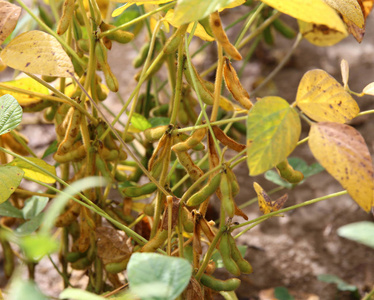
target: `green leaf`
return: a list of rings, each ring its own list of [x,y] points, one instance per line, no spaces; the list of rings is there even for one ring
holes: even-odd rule
[[[289,292],[287,288],[283,287],[277,287],[274,289],[274,293],[275,299],[282,300],[294,300],[295,298],[289,294]]]
[[[143,131],[147,129],[152,127],[151,123],[142,115],[137,113],[134,113],[131,119],[131,124],[137,129],[141,131]]]
[[[33,196],[32,197],[26,200],[24,206],[22,210],[23,218],[26,219],[30,219],[40,214],[45,207],[48,203],[49,197]]]
[[[338,290],[343,291],[349,291],[353,292],[357,291],[357,287],[353,285],[351,285],[347,283],[337,276],[336,275],[326,274],[322,274],[317,276],[318,280],[328,283],[333,283],[337,285]]]
[[[131,290],[144,300],[152,299],[163,300],[173,300],[181,294],[188,284],[192,273],[192,268],[190,263],[186,259],[166,256],[154,253],[134,253],[131,257],[127,268],[129,284]]]
[[[11,166],[0,166],[0,204],[6,201],[19,185],[24,175],[24,171],[21,169],[17,167]]]
[[[22,116],[23,112],[21,107],[18,102],[13,96],[7,94],[0,97],[0,135],[2,135],[9,132],[15,128],[19,125],[22,119]]]
[[[247,120],[247,162],[251,176],[258,175],[268,170],[287,158],[288,155],[293,151],[297,144],[301,131],[300,119],[296,111],[289,105],[287,101],[279,97],[265,97],[258,101],[249,112]]]
[[[29,235],[37,230],[40,226],[42,222],[43,217],[43,213],[40,214],[32,218],[28,221],[19,226],[16,230],[16,234],[17,233],[21,235]]]
[[[68,288],[66,289],[60,293],[59,298],[62,299],[69,299],[67,298],[74,300],[103,300],[107,298],[102,297],[84,290],[76,288]]]
[[[17,299],[38,300],[48,300],[48,299],[45,295],[41,293],[37,286],[34,282],[27,280],[24,279],[20,274],[17,276],[12,277],[15,278],[12,282],[10,286],[10,288],[7,294],[10,295],[10,299]]]
[[[319,173],[323,171],[325,169],[318,163],[314,163],[308,166],[306,162],[300,158],[294,157],[290,157],[292,158],[288,158],[288,161],[291,166],[296,170],[302,172],[304,176],[304,179],[299,183],[297,185],[302,184],[305,180],[306,179],[311,176]],[[265,173],[265,178],[270,181],[280,186],[287,187],[285,188],[292,189],[295,185],[295,184],[292,184],[283,179],[277,172],[273,170],[270,170]]]
[[[25,176],[41,181],[45,183],[54,183],[56,180],[52,177],[49,175],[45,173],[35,166],[19,158],[16,158],[7,165],[14,166],[21,168],[25,173],[24,177]],[[48,164],[44,161],[41,159],[33,157],[27,157],[26,159],[28,160],[32,163],[39,166],[40,167],[53,174],[56,175],[56,172],[55,167]]]
[[[170,123],[170,118],[164,117],[153,117],[155,118],[151,118],[148,120],[152,127],[152,128],[155,127],[165,125],[169,125]]]
[[[53,253],[59,249],[59,244],[57,240],[52,238],[51,236],[47,235],[37,234],[39,235],[27,235],[22,238],[20,245],[26,256],[29,260],[36,262],[43,258],[46,255]]]
[[[234,2],[240,2],[235,0],[211,0],[207,1],[195,0],[180,0],[177,2],[177,6],[175,10],[173,23],[174,21],[177,26],[183,25],[182,24],[194,22],[204,18],[208,16],[212,13],[233,3]]]
[[[58,144],[57,140],[56,140],[52,142],[45,151],[42,157],[42,159],[43,159],[52,154],[56,152],[58,148]]]
[[[352,224],[345,225],[341,227],[337,230],[338,235],[347,239],[349,239],[373,248],[374,248],[374,224],[373,222],[365,221],[361,221],[363,222],[350,223]]]
[[[16,208],[8,201],[4,202],[5,203],[0,204],[0,216],[12,217],[17,218],[23,218],[23,214],[22,211]]]

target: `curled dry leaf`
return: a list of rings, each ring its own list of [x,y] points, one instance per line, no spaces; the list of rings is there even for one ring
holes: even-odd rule
[[[120,234],[120,232],[110,227],[96,227],[97,249],[97,255],[102,259],[104,264],[123,261],[125,258],[129,256],[132,252],[126,242],[127,241],[126,236]]]
[[[262,213],[266,214],[280,210],[284,205],[288,198],[288,195],[286,194],[277,199],[273,201],[267,194],[263,188],[258,184],[254,181],[254,187],[258,197],[259,207]]]
[[[24,72],[28,72],[34,74],[59,77],[70,77],[74,73],[74,69],[71,60],[58,41],[51,35],[41,31],[34,30],[23,33],[12,40],[3,50],[0,55],[4,63],[10,67]]]
[[[0,46],[4,41],[8,36],[9,36],[16,26],[18,20],[20,16],[21,10],[21,8],[7,1],[0,1]]]
[[[331,175],[346,189],[349,194],[365,211],[369,212],[374,203],[374,183],[372,159],[367,146],[361,134],[353,128],[345,124],[329,122],[312,123],[309,138],[309,146],[314,156],[327,171]]]
[[[360,28],[363,28],[365,23],[364,16],[362,12],[361,8],[357,0],[324,0],[328,5],[338,11],[343,17],[344,21],[348,20]]]

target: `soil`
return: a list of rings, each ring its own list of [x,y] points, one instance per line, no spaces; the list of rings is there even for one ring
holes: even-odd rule
[[[337,275],[349,284],[356,285],[362,295],[374,287],[374,250],[362,245],[339,237],[336,232],[339,227],[353,222],[367,220],[374,221],[373,216],[362,211],[349,196],[340,196],[287,213],[282,217],[273,218],[250,230],[239,238],[240,243],[249,246],[245,256],[253,264],[254,274],[240,276],[242,283],[237,293],[239,299],[266,299],[264,290],[282,286],[287,288],[297,300],[316,299],[326,300],[333,299],[355,299],[351,293],[338,291],[336,285],[322,282],[317,279],[317,275],[326,274]],[[374,81],[374,16],[368,19],[366,36],[360,46],[351,36],[333,47],[319,48],[311,45],[306,41],[302,41],[299,47],[286,67],[274,78],[273,83],[276,89],[262,91],[263,95],[275,94],[292,102],[296,95],[298,83],[305,72],[314,68],[324,69],[340,82],[340,60],[344,57],[350,64],[350,88],[358,92],[370,82]],[[250,92],[252,83],[260,76],[266,76],[289,49],[292,42],[278,37],[274,48],[263,46],[245,70],[243,80],[244,85]],[[342,190],[341,186],[327,173],[323,172],[310,178],[303,184],[291,190],[283,191],[273,196],[275,198],[287,192],[289,196],[288,206]],[[132,67],[127,68],[136,54],[131,45],[114,45],[110,58],[110,65],[120,82],[122,98],[126,99],[134,87],[133,76],[135,72]],[[58,296],[62,288],[62,281],[48,260],[44,260],[36,267],[36,280],[43,291],[48,295]],[[243,164],[235,170],[242,190],[235,200],[240,204],[256,196],[252,186],[255,180],[267,191],[276,186],[260,176],[255,178],[249,177],[247,167]],[[49,142],[54,139],[54,130],[38,125],[25,125],[23,132],[29,139],[31,148],[38,149],[38,154],[42,153]],[[357,118],[352,125],[364,136],[372,153],[374,153],[374,118],[370,115]],[[295,150],[291,156],[300,157],[306,160],[309,164],[315,162],[307,145],[303,144]],[[255,218],[260,215],[257,204],[244,208],[250,219]],[[373,97],[365,97],[358,100],[362,109],[373,107]],[[202,69],[209,65],[209,58],[197,57],[196,62]],[[106,104],[116,111],[121,107],[117,100],[113,98]],[[85,283],[79,278],[80,274],[76,274],[76,283],[83,287]],[[306,136],[308,128],[304,123],[303,135]],[[223,279],[228,276],[223,272],[219,272]],[[285,19],[294,26],[293,20]],[[40,141],[41,132],[45,139]],[[244,222],[238,218],[233,221]],[[57,263],[57,256],[52,257]]]

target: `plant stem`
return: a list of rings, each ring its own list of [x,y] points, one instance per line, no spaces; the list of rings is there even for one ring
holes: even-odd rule
[[[372,300],[374,296],[374,285],[373,288],[367,295],[366,294],[362,300]]]
[[[223,55],[223,50],[222,45],[218,42],[217,41],[218,62],[218,66],[217,66],[215,82],[214,95],[214,100],[210,121],[212,122],[216,121],[217,117],[220,99],[222,86],[223,74],[223,64],[224,60]]]
[[[30,191],[18,188],[15,191],[15,193],[27,195],[34,196],[34,195],[36,196],[52,198],[57,197],[57,195],[53,194],[51,194],[35,192]]]
[[[239,121],[243,121],[247,119],[247,116],[242,116],[244,117],[241,117],[226,119],[213,122],[210,123],[211,126],[215,126],[214,125],[218,126],[226,124],[228,124]],[[201,125],[196,125],[179,129],[174,129],[173,132],[178,133],[186,132],[195,130],[201,128],[207,127],[210,125],[206,124],[199,124]]]
[[[322,201],[328,199],[339,196],[347,194],[346,190],[338,192],[332,194],[321,197],[306,201],[302,203],[295,205],[276,211],[267,214],[259,217],[250,221],[242,223],[238,225],[233,226],[232,229],[237,229],[247,225],[249,225],[270,217],[292,210]]]
[[[258,198],[256,197],[253,198],[244,203],[240,205],[239,206],[240,209],[242,209],[258,201]],[[280,186],[278,187],[277,187],[273,189],[266,193],[269,195],[271,195],[275,193],[284,189],[285,188]]]

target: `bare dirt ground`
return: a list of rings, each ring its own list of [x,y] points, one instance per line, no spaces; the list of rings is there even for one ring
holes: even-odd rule
[[[335,285],[321,282],[316,277],[321,274],[333,274],[358,287],[361,292],[369,290],[374,286],[374,250],[356,243],[338,237],[336,231],[340,226],[357,221],[368,220],[374,221],[372,216],[365,213],[347,196],[341,196],[287,213],[283,218],[272,218],[240,237],[240,243],[249,246],[245,257],[252,263],[254,270],[253,274],[241,276],[242,284],[238,291],[239,299],[258,299],[263,290],[280,286],[288,288],[297,300],[316,299],[326,300],[333,299],[354,299],[349,293],[338,291]],[[295,98],[298,83],[305,72],[314,68],[324,69],[340,81],[340,61],[343,57],[350,63],[350,79],[349,84],[352,90],[359,92],[368,83],[374,81],[374,15],[368,20],[366,37],[360,46],[351,36],[335,46],[327,48],[316,48],[304,40],[289,63],[274,79],[278,95],[292,102]],[[307,180],[303,185],[288,191],[289,199],[286,206],[291,205],[342,190],[339,184],[325,172]],[[134,86],[133,76],[135,72],[129,65],[136,54],[130,45],[115,45],[110,56],[110,64],[121,85],[121,94],[126,99]],[[245,86],[249,91],[251,85],[259,75],[266,76],[275,66],[275,62],[286,53],[292,42],[279,38],[276,45],[282,45],[278,48],[262,47],[267,59],[262,59],[263,55],[259,55],[247,66],[243,80]],[[58,296],[62,288],[62,282],[49,262],[45,261],[37,267],[36,280],[44,292],[48,295]],[[255,178],[249,177],[247,168],[244,164],[235,170],[242,188],[236,200],[240,204],[254,197],[253,181],[259,182],[267,191],[276,186],[265,180],[263,176]],[[30,147],[39,149],[41,154],[47,144],[54,139],[54,131],[47,128],[34,125],[26,125],[23,132],[30,140]],[[370,151],[374,154],[374,118],[370,115],[357,118],[352,125],[361,132],[368,144]],[[300,157],[311,163],[315,161],[305,143],[296,149],[292,156]],[[358,100],[362,109],[373,106],[374,97],[365,97]],[[260,215],[256,204],[245,209],[250,219]],[[113,98],[109,103],[110,107],[120,107]],[[78,274],[75,282],[84,286]],[[303,135],[307,134],[308,127],[305,125]],[[274,199],[282,193],[274,195]],[[244,221],[237,218],[238,223]],[[40,141],[41,134],[44,139]]]

